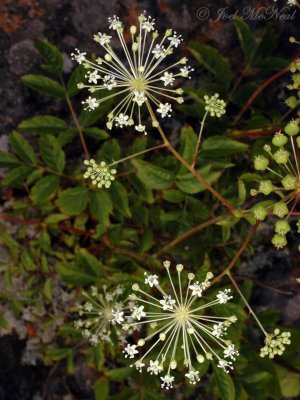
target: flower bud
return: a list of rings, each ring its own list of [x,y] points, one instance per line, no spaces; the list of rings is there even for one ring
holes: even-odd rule
[[[295,96],[292,96],[288,97],[285,101],[285,103],[288,107],[293,109],[294,108],[298,105],[298,101],[296,97]]]
[[[289,136],[293,136],[298,134],[300,130],[300,129],[297,122],[295,121],[290,121],[285,127],[285,134],[286,132]]]
[[[282,235],[286,235],[291,229],[287,221],[285,220],[279,220],[281,221],[277,221],[275,227],[275,232],[278,234]]]
[[[286,246],[287,245],[287,241],[285,236],[279,234],[275,234],[273,238],[272,239],[272,244],[278,249],[280,249]]]
[[[259,188],[258,190],[259,192],[264,194],[265,195],[269,195],[274,189],[274,187],[271,181],[272,180],[264,180],[260,182]]]
[[[256,220],[263,221],[266,217],[268,212],[267,211],[265,207],[261,205],[258,205],[253,208],[253,213]]]
[[[284,146],[287,143],[288,139],[280,130],[279,132],[276,132],[272,140],[272,142],[275,146],[280,147]]]
[[[282,201],[280,201],[275,204],[273,208],[273,214],[279,217],[280,218],[282,218],[288,214],[289,212],[287,205]]]
[[[137,30],[136,25],[135,27],[134,25],[130,27],[130,31],[131,35],[135,35],[135,34]]]
[[[263,155],[259,155],[255,157],[254,162],[254,168],[257,170],[264,171],[267,167],[269,164],[269,160],[265,157]]]
[[[275,152],[273,156],[277,164],[286,164],[288,162],[290,153],[286,150],[282,148],[281,148]]]
[[[292,190],[296,189],[297,183],[297,179],[296,177],[289,174],[283,178],[281,182],[283,186],[286,190]]]

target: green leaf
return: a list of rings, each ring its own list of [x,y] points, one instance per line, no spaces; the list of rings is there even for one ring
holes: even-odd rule
[[[99,153],[100,161],[104,160],[110,163],[113,161],[119,160],[121,155],[121,149],[119,144],[117,140],[113,139],[109,141],[108,141],[103,144]]]
[[[83,65],[79,65],[73,72],[70,77],[67,83],[67,91],[69,96],[71,97],[77,94],[80,90],[77,86],[79,82],[80,83],[84,83],[85,79],[86,70]]]
[[[25,138],[17,132],[13,131],[9,136],[9,144],[16,154],[20,159],[26,162],[29,162],[33,164],[36,164],[36,158],[35,153],[33,148]]]
[[[2,151],[0,151],[0,168],[9,167],[15,167],[19,165],[20,165],[20,161],[13,155]]]
[[[124,217],[131,217],[131,213],[129,207],[128,199],[128,195],[126,190],[124,186],[120,183],[116,181],[115,181],[110,188],[108,192],[113,204],[115,209],[119,211]]]
[[[102,275],[103,270],[103,266],[97,259],[97,258],[84,249],[80,249],[78,253],[77,257],[79,264],[87,273],[96,277],[98,277]]]
[[[51,349],[47,351],[47,355],[50,359],[54,361],[58,361],[63,359],[66,358],[72,349],[70,348],[60,348],[58,349]]]
[[[167,170],[164,169],[151,164],[141,160],[136,159],[132,161],[133,165],[137,168],[138,172],[137,175],[145,185],[153,189],[168,189],[172,185],[175,180],[175,175]]]
[[[94,385],[95,399],[96,400],[105,400],[108,398],[109,392],[109,383],[107,379],[103,378],[98,378],[100,379],[97,379]]]
[[[110,223],[109,216],[112,212],[113,210],[113,205],[110,197],[106,191],[102,190],[90,190],[89,195],[90,200],[89,203],[89,207],[92,214],[99,222],[100,223],[106,227],[108,227]]]
[[[229,374],[228,374],[213,364],[213,371],[222,400],[235,400],[235,388],[232,379]]]
[[[54,197],[59,187],[60,178],[58,176],[54,175],[48,175],[39,180],[33,187],[30,194],[30,197],[34,204],[42,204]]]
[[[168,190],[163,192],[163,198],[167,201],[171,203],[179,203],[185,200],[186,196],[185,194],[178,190],[174,189],[170,189]]]
[[[181,146],[180,151],[180,153],[185,160],[190,164],[192,164],[194,152],[196,147],[197,141],[197,136],[194,131],[192,127],[188,126],[189,127],[184,127],[181,132],[180,141]],[[180,166],[179,173],[186,173],[186,167],[181,164]]]
[[[60,75],[62,71],[63,67],[63,59],[61,54],[57,47],[53,45],[46,41],[36,40],[35,39],[34,44],[35,48],[37,49],[43,58],[48,64],[45,68],[48,72],[51,72],[57,75]]]
[[[210,156],[217,157],[215,156],[224,157],[229,156],[237,153],[244,152],[248,149],[248,145],[244,143],[229,138],[225,136],[214,136],[208,138],[204,140],[202,146],[201,155],[207,157],[212,157]]]
[[[53,80],[47,77],[40,75],[29,74],[27,75],[22,76],[21,80],[23,84],[29,88],[38,92],[44,95],[46,95],[54,97],[64,98],[65,96],[64,90],[62,86],[60,84]]]
[[[242,205],[245,202],[247,195],[246,187],[244,183],[240,178],[238,181],[238,191],[239,195],[238,200],[239,198],[238,205]]]
[[[45,135],[40,137],[39,144],[41,156],[46,165],[51,169],[58,172],[63,172],[65,165],[65,153],[61,148],[59,144],[58,139],[50,135]]]
[[[177,175],[176,185],[182,192],[190,194],[195,194],[200,192],[206,189],[204,185],[190,172],[185,173],[187,174]],[[196,171],[210,184],[216,182],[220,177],[223,171],[212,171],[210,164]]]
[[[139,252],[143,253],[148,251],[153,245],[153,242],[154,238],[152,230],[148,229],[146,229],[140,239],[139,244]]]
[[[117,368],[108,370],[106,373],[107,376],[112,380],[116,382],[121,382],[132,374],[133,370],[131,367],[123,367],[121,368]]]
[[[45,222],[48,226],[52,228],[52,227],[56,228],[59,223],[60,222],[68,218],[69,217],[63,214],[53,214],[49,216],[45,219]]]
[[[103,130],[96,127],[91,127],[89,128],[85,128],[84,132],[85,134],[98,140],[105,140],[110,137],[109,136],[107,132]]]
[[[33,168],[31,167],[25,166],[21,166],[11,170],[11,171],[6,174],[2,182],[3,186],[9,186],[13,187],[17,186],[21,183],[23,183],[26,178],[33,172]]]
[[[251,65],[254,58],[257,46],[257,45],[255,37],[251,31],[249,25],[240,18],[235,18],[234,21],[235,26],[241,46],[243,50],[248,65]]]
[[[84,211],[87,205],[89,197],[89,192],[88,188],[82,186],[68,189],[62,192],[58,200],[58,205],[63,213],[67,215],[78,215]]]
[[[231,68],[229,63],[222,55],[218,50],[208,45],[203,45],[196,42],[191,42],[189,46],[190,51],[201,65],[206,69],[207,69],[209,73],[213,75],[217,82],[227,91],[230,85],[232,78]]]
[[[51,301],[52,301],[52,293],[53,287],[52,283],[52,279],[50,276],[45,282],[44,286],[42,290],[42,292],[46,300]]]
[[[80,286],[89,285],[94,283],[98,280],[97,279],[94,275],[87,272],[82,269],[82,266],[73,266],[69,264],[65,265],[66,264],[58,264],[57,263],[56,268],[61,278],[67,283],[72,285],[82,287]]]
[[[62,119],[48,115],[41,116],[36,116],[30,119],[22,121],[17,128],[26,132],[35,133],[45,134],[49,133],[53,134],[61,132],[68,129],[68,125]]]

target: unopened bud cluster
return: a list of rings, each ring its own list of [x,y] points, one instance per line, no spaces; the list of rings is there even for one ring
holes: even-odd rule
[[[115,179],[115,175],[117,172],[117,170],[112,168],[103,161],[99,163],[98,165],[94,159],[89,159],[91,160],[86,160],[85,159],[84,164],[88,166],[87,170],[84,174],[83,177],[86,179],[91,179],[93,185],[95,185],[99,188],[108,188],[112,185],[111,184]]]
[[[279,329],[275,329],[274,333],[267,336],[265,340],[265,346],[261,349],[260,356],[263,357],[268,356],[269,358],[273,358],[277,355],[281,356],[285,350],[287,344],[288,346],[291,342],[290,338],[291,336],[290,332],[282,332],[281,334]]]
[[[204,96],[205,104],[205,110],[211,115],[209,116],[215,117],[215,116],[219,118],[226,112],[226,105],[225,101],[219,98],[219,94],[217,93],[210,97],[206,95]]]

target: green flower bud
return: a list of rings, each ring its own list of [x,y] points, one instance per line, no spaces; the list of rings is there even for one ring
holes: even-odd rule
[[[300,130],[300,129],[297,122],[295,121],[290,121],[286,126],[284,130],[285,130],[285,134],[286,132],[289,136],[293,136],[298,134]]]
[[[265,207],[261,205],[258,205],[253,208],[253,214],[256,220],[262,221],[266,218],[267,214],[267,211]]]
[[[298,147],[300,148],[300,136],[296,139]]]
[[[286,150],[282,148],[281,148],[275,152],[273,156],[275,160],[278,164],[286,164],[288,161],[290,153]]]
[[[288,107],[293,109],[294,108],[298,105],[298,101],[296,97],[295,96],[292,96],[288,97],[285,101],[285,103]]]
[[[262,155],[258,155],[260,156],[256,156],[254,160],[254,168],[257,170],[264,171],[267,167],[269,164],[269,160],[265,157]]]
[[[281,131],[277,132],[276,132],[272,140],[272,142],[275,146],[280,147],[284,146],[287,143],[288,139],[285,135],[281,133]]]
[[[273,214],[279,217],[280,218],[282,218],[288,214],[289,212],[287,205],[284,202],[280,201],[275,204],[273,208]]]
[[[280,235],[286,235],[291,229],[287,221],[285,220],[279,220],[281,221],[277,221],[275,227],[275,232]]]
[[[281,182],[283,186],[286,190],[292,190],[296,189],[297,183],[297,179],[296,177],[289,174],[283,178]]]
[[[276,233],[272,239],[272,244],[278,249],[280,249],[286,246],[287,244],[287,240],[285,236],[283,235],[277,234]]]
[[[300,74],[298,73],[292,76],[292,77],[294,84],[299,85],[300,85]]]
[[[265,195],[269,195],[274,189],[274,187],[271,181],[272,180],[264,180],[260,182],[259,188],[258,190],[259,192],[264,194]]]

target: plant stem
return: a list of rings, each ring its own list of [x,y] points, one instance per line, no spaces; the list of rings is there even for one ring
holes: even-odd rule
[[[188,163],[175,149],[169,142],[165,134],[157,120],[150,104],[147,100],[146,104],[151,116],[152,120],[158,124],[157,128],[165,144],[169,151],[173,153],[173,154],[179,161],[183,165],[196,177],[196,179],[200,181],[214,196],[220,200],[223,205],[227,207],[230,213],[234,214],[235,210],[234,206],[231,204],[216,190],[190,165]]]
[[[200,224],[181,235],[162,248],[156,255],[157,256],[158,256],[165,252],[174,247],[179,243],[187,239],[187,238],[209,226],[212,225],[216,224],[218,222],[225,220],[229,218],[228,216],[222,217],[224,216],[220,216],[211,219],[205,222]]]
[[[194,169],[197,159],[197,157],[199,149],[201,139],[203,131],[206,118],[208,114],[208,111],[206,111],[200,125],[200,129],[196,146],[193,157],[193,160],[191,166]]]
[[[243,294],[239,288],[236,282],[229,271],[226,272],[233,285],[243,301],[247,308],[248,308],[249,312],[253,317],[264,334],[266,336],[268,336],[268,334],[262,325],[255,313],[251,307]]]
[[[152,151],[160,149],[166,147],[166,143],[162,143],[162,144],[152,147],[134,154],[121,159],[110,164],[109,167],[111,167],[125,161],[129,160],[138,156],[146,153]]]
[[[61,76],[60,79],[62,85],[64,89],[65,97],[67,103],[72,116],[74,122],[77,129],[79,133],[80,139],[82,146],[83,150],[85,154],[86,159],[89,160],[90,158],[89,151],[88,151],[83,132],[82,128],[76,114],[66,88],[63,80]]]
[[[256,231],[260,223],[260,221],[257,221],[255,225],[252,228],[249,234],[239,250],[238,251],[235,256],[230,263],[227,268],[216,277],[211,283],[212,284],[213,284],[218,281],[225,275],[229,273],[236,263],[239,258],[246,248],[250,242]]]

